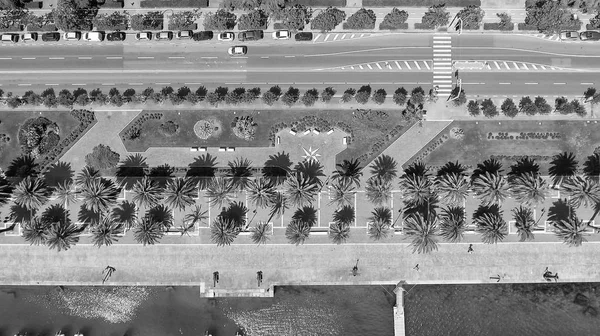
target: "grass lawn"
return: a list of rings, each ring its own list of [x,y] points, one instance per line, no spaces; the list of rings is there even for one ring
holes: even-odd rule
[[[270,136],[272,127],[284,124],[288,126],[304,117],[315,117],[315,110],[299,110],[293,109],[284,111],[270,110],[257,110],[245,112],[230,110],[178,111],[164,111],[162,119],[158,120],[152,119],[145,122],[141,128],[141,136],[135,140],[124,139],[126,127],[120,134],[126,148],[130,152],[143,152],[152,147],[270,147],[272,143]],[[376,156],[408,128],[399,113],[393,114],[388,112],[384,115],[377,115],[374,111],[370,113],[361,113],[348,110],[323,110],[318,112],[318,117],[332,124],[342,123],[348,126],[352,131],[354,138],[349,144],[347,149],[338,154],[336,158],[338,162],[344,159],[359,158],[365,162]],[[231,123],[235,117],[248,116],[253,116],[254,122],[258,124],[254,140],[248,141],[239,138],[234,135],[231,128]],[[210,118],[218,119],[222,126],[221,133],[218,137],[214,137],[204,140],[197,137],[194,132],[193,127],[197,121]],[[159,131],[159,125],[171,120],[180,126],[177,134],[168,137]],[[144,111],[129,124],[132,125],[145,114],[157,111]]]
[[[0,117],[0,134],[5,134],[11,139],[5,147],[0,150],[0,167],[5,168],[9,165],[12,160],[21,155],[21,150],[18,141],[18,132],[22,124],[28,119],[43,116],[58,124],[60,131],[59,137],[61,141],[66,138],[70,134],[72,130],[77,128],[79,124],[78,120],[71,116],[70,111],[46,111],[42,112],[36,111],[3,111]]]
[[[535,158],[540,165],[542,173],[546,174],[552,156],[564,151],[573,152],[581,165],[587,156],[592,154],[595,148],[600,146],[600,124],[583,121],[542,121],[540,126],[540,121],[504,121],[455,121],[431,143],[444,135],[448,135],[449,139],[434,150],[425,158],[425,162],[434,167],[440,166],[450,161],[456,161],[472,167],[491,156],[529,156]],[[560,133],[560,139],[519,139],[515,139],[521,132],[527,133],[532,132],[552,132]],[[457,127],[463,129],[465,136],[461,139],[456,139],[450,136],[450,130]],[[504,139],[505,140],[488,139],[490,133],[495,137],[500,132],[505,132],[514,139]],[[515,158],[503,158],[501,161],[506,169],[511,164],[515,162]],[[415,156],[416,158],[423,150]]]

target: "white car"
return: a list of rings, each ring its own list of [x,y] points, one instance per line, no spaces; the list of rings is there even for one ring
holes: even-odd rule
[[[102,42],[104,39],[104,32],[94,31],[92,32],[88,32],[84,34],[84,38],[82,38],[86,41],[98,42]]]
[[[193,36],[193,31],[189,30],[182,30],[184,31],[180,31],[176,34],[176,38],[179,39],[191,39]]]
[[[26,33],[23,33],[21,37],[22,41],[37,41],[38,37],[38,33],[34,32],[30,32]]]
[[[290,31],[286,30],[280,30],[272,33],[272,38],[275,40],[286,40],[290,38],[291,36],[291,35]]]
[[[225,32],[218,34],[217,39],[220,41],[233,41],[235,38],[235,34],[232,32]]]
[[[67,41],[79,41],[81,37],[81,33],[79,32],[67,32],[63,34],[63,39]]]
[[[152,32],[138,32],[136,35],[136,40],[152,40]]]
[[[235,47],[230,47],[228,50],[228,54],[232,56],[235,56],[246,55],[247,51],[247,47],[245,46],[233,46]]]

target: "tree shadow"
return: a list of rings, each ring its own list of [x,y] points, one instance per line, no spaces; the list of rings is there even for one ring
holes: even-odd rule
[[[54,204],[44,210],[41,215],[41,218],[43,222],[55,223],[60,222],[70,222],[70,218],[69,211],[59,204]]]
[[[309,224],[311,228],[317,221],[318,214],[316,209],[312,206],[304,206],[304,207],[297,209],[292,216],[292,219],[301,221],[301,222]]]
[[[294,170],[301,173],[309,178],[312,182],[319,183],[319,177],[324,177],[325,175],[323,171],[323,166],[319,162],[312,160],[308,161],[302,161],[296,164]]]
[[[28,209],[24,207],[17,204],[13,204],[10,208],[9,218],[13,221],[19,223],[30,221],[32,217],[36,215],[37,211],[37,209],[35,209],[31,211]]]
[[[137,219],[137,209],[135,204],[128,201],[124,201],[112,210],[112,219],[119,223],[125,223],[129,228],[133,225]]]
[[[499,205],[495,204],[491,204],[493,205],[480,205],[474,212],[472,218],[474,221],[482,216],[487,213],[497,216],[502,216],[502,212]]]
[[[90,225],[98,222],[99,216],[99,214],[89,209],[84,205],[81,205],[78,214],[78,222]]]
[[[199,189],[203,190],[207,189],[215,175],[217,162],[215,157],[208,153],[202,155],[197,157],[193,162],[189,164],[189,168],[186,174],[186,177],[192,177],[198,183]]]
[[[160,166],[151,168],[148,176],[158,183],[160,187],[164,189],[166,186],[167,182],[173,178],[174,168],[169,166],[168,163]]]
[[[230,203],[227,208],[223,208],[219,216],[224,219],[232,221],[237,226],[244,226],[246,219],[246,215],[248,212],[248,208],[241,202],[233,201],[235,202]]]
[[[56,188],[60,184],[67,182],[73,182],[74,172],[71,168],[71,164],[63,161],[59,161],[51,166],[44,174],[44,178],[47,185],[52,188]]]
[[[559,199],[552,203],[552,204],[548,209],[548,220],[554,222],[559,222],[562,220],[568,220],[570,216],[576,215],[575,210],[568,203],[566,199]]]
[[[117,180],[120,186],[128,190],[130,190],[136,182],[140,179],[145,176],[145,168],[149,168],[145,157],[138,153],[134,155],[128,155],[121,163],[117,168],[116,174]]]
[[[6,171],[5,174],[9,181],[14,184],[18,184],[20,181],[29,176],[37,176],[39,167],[34,158],[30,155],[23,155],[16,158],[11,162]]]
[[[9,180],[0,175],[0,205],[3,205],[7,203],[10,199],[12,193],[14,189],[11,184]]]
[[[417,214],[421,215],[424,219],[436,217],[437,215],[437,211],[439,203],[438,197],[434,195],[430,195],[420,205],[415,202],[406,202],[403,211],[403,217],[405,218],[410,215]]]
[[[262,175],[270,181],[272,185],[276,186],[281,184],[286,178],[288,174],[291,170],[291,167],[293,164],[290,159],[289,154],[284,151],[278,153],[274,155],[269,155],[269,159],[265,161],[265,165],[262,169]]]
[[[149,220],[159,224],[166,228],[173,226],[173,215],[171,209],[164,205],[159,205],[150,209],[146,212],[145,217]]]

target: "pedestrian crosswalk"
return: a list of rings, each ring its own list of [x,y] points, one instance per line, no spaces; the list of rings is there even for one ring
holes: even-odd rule
[[[437,87],[438,97],[449,97],[452,90],[452,56],[451,52],[452,42],[452,36],[446,34],[442,35],[433,35],[433,86]]]
[[[316,34],[313,39],[313,43],[333,42],[338,41],[354,39],[363,38],[368,37],[374,35],[369,33],[326,33],[324,34]]]

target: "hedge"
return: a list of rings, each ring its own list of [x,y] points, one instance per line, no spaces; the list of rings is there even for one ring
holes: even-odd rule
[[[32,2],[27,2],[23,4],[24,6],[22,7],[29,9],[41,9],[43,6],[43,2],[41,1],[36,1]]]
[[[299,4],[304,5],[308,7],[345,7],[346,5],[346,0],[294,0],[292,4]]]
[[[448,7],[465,7],[471,5],[477,6],[481,6],[481,0],[363,0],[362,4],[364,8],[365,7],[428,7],[440,4],[444,4]]]
[[[397,30],[408,29],[408,23],[404,23],[398,26],[388,25],[390,26],[386,25],[384,26],[383,22],[379,25],[379,29],[382,30]]]
[[[587,25],[586,23],[586,30],[595,30],[600,29],[596,27],[593,25],[588,23]]]
[[[28,31],[36,31],[47,32],[56,31],[58,30],[55,24],[46,24],[48,25],[40,26],[28,25],[27,28]]]
[[[280,22],[276,22],[275,24],[274,22],[274,29],[277,30],[286,30],[287,28],[284,24]]]
[[[141,3],[141,8],[169,8],[174,7],[172,8],[203,7],[209,7],[209,0],[175,0],[177,1],[171,0],[142,0]]]
[[[124,7],[124,3],[123,0],[116,1],[114,0],[107,0],[104,2],[105,3],[98,6],[102,9],[117,8],[122,8]]]
[[[435,30],[435,26],[431,26],[426,24],[420,23],[415,23],[414,26],[415,29],[428,30]]]
[[[0,27],[0,32],[10,32],[21,31],[23,30],[23,26],[21,25],[13,25],[15,26],[4,27]]]
[[[495,30],[510,31],[514,30],[514,23],[511,23],[504,26],[500,26],[500,23],[496,22],[497,23],[484,23],[484,30]]]
[[[518,30],[521,31],[521,30],[526,31],[530,31],[534,30],[535,31],[539,31],[539,29],[535,26],[528,25],[524,23],[518,23]],[[580,30],[580,25],[575,25],[577,26],[564,26],[559,29],[563,30]]]
[[[198,29],[198,27],[196,23],[190,24],[192,25],[182,26],[172,26],[171,22],[169,22],[168,26],[168,30],[194,30]]]

